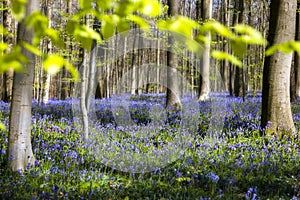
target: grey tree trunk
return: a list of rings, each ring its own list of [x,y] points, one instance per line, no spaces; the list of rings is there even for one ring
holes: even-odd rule
[[[166,107],[169,111],[169,109],[174,110],[181,109],[181,104],[179,94],[180,96],[179,84],[178,86],[179,83],[177,75],[178,61],[177,55],[173,52],[172,51],[172,46],[175,42],[173,37],[169,35],[168,42],[170,46],[170,47],[167,53],[167,67],[168,65],[167,74],[167,94],[166,99],[167,99],[166,103]],[[168,0],[169,10],[168,12],[169,16],[176,16],[178,13],[178,0]]]
[[[295,53],[294,73],[295,81],[294,98],[296,101],[297,97],[300,97],[300,57],[299,55]],[[299,12],[297,12],[296,25],[296,33],[295,40],[300,40],[300,16]],[[297,7],[299,10],[300,6],[300,3],[297,3]]]
[[[46,71],[44,71],[44,79],[42,97],[42,102],[45,104],[47,104],[49,100],[50,85],[51,79],[50,73],[49,73]],[[49,19],[48,26],[49,27],[51,27],[52,21],[51,22],[52,10],[53,2],[50,0],[46,0],[44,7],[44,13],[47,17]],[[51,54],[52,52],[52,43],[50,40],[46,39],[45,44],[46,52],[47,54]]]
[[[12,96],[13,76],[14,73],[12,69],[10,69],[4,73],[3,76],[3,84],[4,82],[2,93],[3,97],[3,100],[7,102],[11,100]],[[3,25],[6,30],[11,33],[14,33],[14,28],[15,23],[12,16],[10,9],[4,9],[3,12]],[[8,44],[8,48],[7,51],[10,51],[12,47],[13,44],[15,44],[15,37],[11,35],[13,34],[9,34],[7,35],[3,35],[3,42],[7,43]],[[11,6],[11,1],[9,0],[4,0],[3,3],[3,8],[10,8]]]
[[[27,57],[29,62],[24,65],[24,73],[15,72],[14,77],[13,90],[13,94],[11,107],[10,120],[9,131],[8,154],[8,167],[14,171],[19,170],[25,170],[28,165],[33,165],[35,161],[32,149],[31,142],[31,118],[32,96],[34,72],[35,60],[35,55],[22,47],[22,53]],[[25,41],[30,44],[34,34],[33,30],[28,30],[23,22],[20,22],[18,26],[17,38],[17,42]],[[39,10],[39,1],[35,0],[28,0],[26,6],[26,16],[27,16],[34,11]]]
[[[88,60],[87,60],[89,56],[88,55],[87,50],[83,49],[82,58],[82,71],[81,76],[80,95],[80,106],[82,118],[83,132],[83,136],[84,140],[88,140],[89,135],[88,126],[89,128],[88,119],[88,111],[86,105],[86,96],[87,78],[88,80],[87,76]]]
[[[202,59],[202,64],[200,67],[200,76],[199,89],[199,93],[198,100],[203,101],[201,100],[205,100],[209,98],[210,88],[210,78],[209,80],[210,72],[210,43],[211,37],[210,33],[207,33],[206,36],[208,42],[205,44]],[[202,20],[208,20],[212,18],[212,0],[202,0],[201,9],[202,7],[201,17],[202,15]]]
[[[263,74],[262,114],[261,121],[261,125],[264,129],[269,123],[267,134],[287,134],[295,131],[295,127],[293,121],[290,102],[290,73],[293,53],[288,54],[284,54],[280,52],[277,52],[270,57],[266,57]],[[270,45],[279,44],[292,40],[294,40],[295,32],[295,24],[296,16],[297,0],[280,0],[278,1],[272,0],[270,8],[270,19],[268,40]]]
[[[235,70],[234,87],[234,95],[239,97],[243,96],[243,97],[245,96],[244,75],[244,66],[243,64],[242,68],[236,66]],[[245,6],[246,1],[244,0],[236,0],[235,3],[236,9],[237,7],[238,13],[235,15],[238,17],[237,20],[238,23],[243,24],[245,23],[245,13],[244,13],[246,5]]]

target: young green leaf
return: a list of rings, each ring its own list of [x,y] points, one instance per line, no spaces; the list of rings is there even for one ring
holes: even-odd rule
[[[237,57],[241,58],[246,55],[247,51],[247,43],[245,43],[241,40],[239,36],[236,37],[231,39],[230,42],[231,47],[234,53]]]
[[[170,19],[165,21],[163,20],[158,22],[158,27],[161,29],[165,29],[172,32],[179,33],[191,39],[193,38],[193,30],[194,30],[198,27],[198,23],[195,21],[189,18],[183,16],[179,16],[174,19]]]
[[[0,130],[1,130],[5,131],[6,129],[5,124],[4,126],[1,122],[0,124]]]
[[[65,61],[62,57],[56,54],[52,54],[54,55],[47,55],[43,61],[43,65],[44,69],[51,75],[54,75],[58,73],[64,65]]]
[[[211,56],[216,59],[221,60],[227,60],[233,64],[237,66],[242,67],[242,62],[236,57],[232,55],[225,52],[214,50],[216,51],[212,51]]]
[[[242,35],[241,38],[245,43],[252,44],[265,45],[267,43],[265,39],[264,38],[261,33],[252,27],[244,24],[238,24],[234,26],[234,30],[241,35]]]
[[[23,41],[22,43],[21,41],[21,45],[29,51],[38,56],[41,56],[42,54],[42,53],[39,49],[32,45]]]
[[[205,23],[199,28],[200,34],[204,35],[206,32],[210,32],[214,34],[218,34],[224,37],[225,37],[229,38],[234,36],[234,34],[230,31],[231,30],[219,22],[215,21],[209,21]]]
[[[58,31],[55,30],[51,28],[47,28],[49,29],[46,29],[45,33],[51,40],[54,44],[55,45],[56,45],[62,48],[65,48],[65,44],[61,38],[58,32]]]
[[[103,18],[101,30],[101,32],[104,38],[107,39],[113,36],[115,32],[115,24],[113,19],[112,16],[107,15],[106,14]]]
[[[79,4],[81,9],[83,10],[91,8],[91,0],[79,0]]]
[[[136,24],[140,26],[139,27],[145,30],[146,30],[150,29],[150,25],[144,20],[146,19],[143,19],[143,18],[136,15],[132,15],[128,16],[128,19],[132,21]]]
[[[78,81],[79,79],[79,73],[75,67],[69,62],[66,60],[65,61],[64,65],[65,67],[70,73],[72,77],[72,78],[74,81]]]
[[[12,0],[11,4],[11,8],[13,16],[15,17],[17,21],[21,21],[24,18],[25,14],[25,6],[27,2],[27,0]]]
[[[136,4],[139,4],[138,9],[139,12],[146,16],[152,17],[156,17],[160,15],[162,10],[162,7],[160,2],[155,0],[140,0],[136,1]]]

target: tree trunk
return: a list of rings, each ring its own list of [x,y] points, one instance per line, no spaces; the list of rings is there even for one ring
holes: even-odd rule
[[[229,63],[226,59],[222,61],[221,70],[221,71],[222,80],[224,84],[224,88],[227,92],[229,89],[229,83],[228,79],[229,73]],[[223,3],[223,22],[228,28],[229,26],[229,22],[228,5],[228,0],[224,0]],[[223,50],[224,52],[229,53],[229,45],[227,40],[226,43],[224,38],[223,46]]]
[[[50,86],[51,78],[50,73],[49,73],[46,71],[44,71],[44,76],[43,91],[42,102],[45,104],[47,104],[49,99]],[[52,10],[52,6],[53,4],[51,0],[47,0],[45,3],[44,8],[44,12],[48,19],[49,19],[48,26],[49,27],[51,27],[52,22],[51,20]],[[45,39],[45,46],[46,54],[51,54],[52,52],[52,43],[49,39]]]
[[[88,140],[89,135],[88,126],[89,128],[88,119],[88,111],[86,105],[86,100],[87,74],[88,62],[87,60],[89,56],[88,55],[87,50],[83,49],[82,48],[83,53],[82,54],[82,71],[81,76],[80,95],[80,107],[82,118],[83,132],[83,136],[84,140]]]
[[[171,36],[169,36],[168,41],[169,46],[170,46],[167,53],[167,67],[168,65],[167,72],[167,94],[166,98],[167,98],[166,104],[166,108],[169,110],[177,109],[181,109],[181,104],[179,95],[180,89],[179,91],[177,72],[178,66],[178,62],[176,54],[172,51],[172,45],[174,45],[174,38]],[[169,10],[168,12],[169,16],[176,16],[178,12],[178,0],[168,0]]]
[[[9,167],[14,171],[19,170],[25,170],[28,165],[33,165],[35,160],[32,149],[31,142],[31,118],[32,96],[34,72],[35,60],[35,55],[31,52],[23,48],[22,47],[22,52],[28,59],[29,63],[24,65],[24,72],[22,73],[15,72],[14,76],[13,89],[13,93],[10,116],[9,134],[8,155],[8,163]],[[23,41],[30,43],[34,35],[33,31],[26,28],[24,22],[20,22],[18,26],[17,39],[18,44]],[[26,6],[26,16],[27,16],[34,11],[39,10],[39,1],[35,0],[28,0]]]
[[[12,69],[10,69],[4,73],[3,78],[4,79],[3,84],[4,82],[3,89],[3,93],[2,97],[4,101],[8,102],[11,100],[12,96],[13,76],[14,73]],[[11,1],[9,0],[4,0],[3,3],[3,7],[7,9],[4,9],[3,12],[3,25],[6,30],[11,33],[14,33],[13,27],[14,24],[13,17],[12,17],[10,9],[8,9],[12,6],[10,5]],[[13,36],[12,35],[14,34],[10,34],[6,35],[3,35],[3,42],[8,44],[8,48],[7,50],[8,52],[11,51],[12,45],[15,44],[15,40]]]
[[[292,53],[288,54],[284,54],[281,52],[276,52],[271,56],[266,58],[263,73],[262,115],[261,120],[261,125],[263,129],[269,124],[267,134],[287,134],[295,131],[295,127],[293,121],[290,102],[290,74],[292,59]],[[270,10],[271,11],[270,16],[269,32],[268,41],[270,45],[280,44],[294,39],[295,33],[295,25],[297,0],[280,0],[278,1],[272,0]]]
[[[210,72],[209,74],[210,66],[210,43],[211,37],[210,33],[207,33],[206,36],[207,42],[204,46],[204,49],[202,59],[202,64],[200,67],[200,76],[199,89],[199,93],[198,100],[202,101],[208,99],[210,91],[210,78],[209,80]],[[202,0],[201,6],[202,10],[201,14],[202,18],[202,20],[207,20],[211,19],[212,15],[212,0]]]
[[[239,97],[243,96],[244,98],[245,93],[244,78],[243,73],[244,75],[244,64],[242,68],[236,66],[235,72],[234,87],[234,95]],[[241,24],[244,24],[245,22],[245,16],[244,12],[245,8],[245,0],[236,0],[235,5],[238,11],[239,11],[238,14],[236,14],[238,17],[237,22]]]
[[[294,72],[294,76],[295,86],[293,94],[294,100],[296,100],[298,96],[299,98],[300,96],[300,57],[296,52],[294,55],[294,68],[293,66]],[[296,16],[296,29],[295,40],[300,40],[300,16],[299,12],[297,12]],[[297,7],[299,10],[300,6],[300,3],[297,3]]]

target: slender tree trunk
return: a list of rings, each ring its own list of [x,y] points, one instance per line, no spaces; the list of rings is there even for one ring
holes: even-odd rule
[[[4,81],[3,90],[3,100],[7,102],[11,100],[12,96],[13,78],[14,71],[11,69],[8,70],[8,71],[4,73],[3,77]],[[3,25],[5,29],[11,33],[13,33],[13,25],[14,23],[13,18],[11,14],[10,8],[11,0],[3,0],[3,7],[5,8],[3,11]],[[3,42],[7,43],[8,44],[8,48],[7,51],[11,51],[12,45],[15,44],[15,40],[13,36],[12,35],[14,34],[11,34],[7,35],[3,35]]]
[[[87,79],[88,57],[88,55],[87,50],[83,49],[82,48],[83,53],[82,54],[82,71],[81,75],[80,94],[80,106],[82,118],[83,132],[83,136],[84,140],[88,140],[89,133],[88,128],[89,127],[88,120],[88,111],[86,105],[86,95]]]
[[[290,102],[290,73],[293,53],[285,54],[281,52],[277,52],[270,57],[266,57],[263,74],[262,114],[261,121],[261,125],[263,129],[269,124],[267,134],[287,134],[295,131],[295,127],[293,121]],[[270,45],[280,44],[294,39],[295,35],[295,25],[297,4],[297,0],[280,0],[278,1],[272,0],[270,10],[271,11],[270,16],[269,33],[268,40]]]
[[[235,72],[234,87],[234,92],[235,96],[241,97],[242,95],[244,98],[244,75],[243,77],[244,71],[244,63],[242,68],[238,67],[235,68]],[[245,0],[236,0],[235,5],[237,9],[240,12],[237,14],[238,18],[237,22],[241,24],[245,23],[245,16],[244,12],[245,8]]]
[[[46,71],[44,71],[44,78],[42,102],[45,104],[47,104],[49,99],[50,86],[51,78],[50,73],[49,73]],[[49,19],[48,26],[49,27],[51,27],[52,22],[51,19],[52,12],[52,8],[53,2],[52,4],[51,0],[47,0],[45,3],[44,8],[44,12],[48,19]],[[46,52],[47,54],[51,54],[52,52],[52,43],[50,40],[46,39],[45,44]]]
[[[229,73],[229,63],[226,59],[222,61],[221,70],[222,81],[223,81],[226,92],[227,91],[229,90],[229,83],[228,79]],[[223,22],[228,28],[229,26],[229,22],[228,5],[228,0],[223,0]],[[227,53],[229,53],[229,46],[228,42],[224,40],[223,45],[223,51]]]
[[[177,75],[179,74],[177,73],[178,67],[178,60],[177,55],[173,52],[172,51],[172,45],[174,45],[174,38],[170,35],[168,39],[168,44],[170,45],[169,49],[167,53],[167,67],[168,65],[167,72],[167,97],[166,108],[169,110],[176,110],[181,109],[181,104],[179,95],[180,89],[179,91],[178,79]],[[169,10],[168,12],[169,16],[176,16],[178,13],[178,0],[168,0]]]
[[[204,47],[204,50],[202,58],[202,64],[200,67],[200,79],[199,90],[199,94],[198,98],[200,101],[208,99],[210,91],[210,78],[209,80],[210,72],[210,43],[211,37],[210,33],[207,33],[206,36],[207,42]],[[202,0],[201,9],[202,7],[201,17],[202,15],[202,20],[207,20],[211,19],[212,15],[212,0]]]
[[[300,57],[299,55],[295,53],[294,62],[295,60],[294,65],[293,70],[294,68],[294,74],[295,88],[293,94],[294,100],[296,100],[298,96],[299,98],[300,96]],[[296,23],[296,31],[295,40],[300,40],[300,16],[299,12],[297,12]],[[299,10],[300,6],[300,4],[298,1],[297,3],[297,7]]]
[[[14,77],[13,89],[13,93],[10,116],[9,136],[8,149],[8,163],[9,167],[14,171],[19,170],[25,170],[28,165],[34,165],[35,158],[34,157],[31,144],[31,118],[32,96],[35,60],[35,55],[22,47],[22,52],[28,59],[29,63],[24,65],[24,73],[15,72]],[[26,28],[24,22],[20,22],[18,26],[17,39],[18,44],[23,41],[30,43],[34,35],[33,31]],[[35,11],[39,10],[39,1],[35,0],[28,0],[26,6],[26,16]]]

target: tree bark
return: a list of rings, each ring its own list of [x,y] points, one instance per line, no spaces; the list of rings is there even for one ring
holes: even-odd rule
[[[207,32],[206,36],[207,42],[204,46],[204,49],[202,59],[202,64],[200,67],[200,76],[199,89],[199,93],[198,100],[203,101],[201,100],[205,100],[209,98],[210,88],[210,78],[209,80],[210,72],[210,46],[211,34]],[[205,21],[211,19],[212,15],[212,0],[202,0],[201,6],[202,10],[201,15],[203,20]]]
[[[243,96],[244,98],[245,93],[244,78],[243,73],[244,75],[244,66],[243,64],[242,68],[236,66],[235,70],[234,87],[234,95],[239,97]],[[245,0],[236,0],[235,5],[237,7],[238,13],[239,14],[235,14],[238,16],[237,22],[241,24],[244,24],[245,22],[245,13],[244,15],[245,7]]]
[[[168,65],[167,72],[167,87],[166,106],[167,110],[176,110],[181,109],[181,104],[179,94],[180,92],[178,84],[177,69],[178,71],[178,60],[176,55],[172,50],[172,45],[174,45],[174,38],[171,36],[169,36],[168,39],[169,48],[167,54],[167,67]],[[168,0],[169,9],[168,12],[169,16],[175,17],[178,13],[178,0]]]
[[[3,76],[3,84],[4,82],[3,89],[2,93],[3,91],[2,97],[3,101],[8,102],[10,101],[12,97],[13,77],[14,72],[13,69],[10,69],[4,73]],[[3,7],[7,9],[4,9],[3,12],[3,25],[6,30],[11,33],[14,33],[14,28],[13,23],[14,25],[13,17],[12,17],[10,9],[7,8],[10,8],[11,6],[11,1],[9,0],[4,0],[3,3]],[[12,45],[15,44],[15,39],[13,36],[13,34],[9,34],[7,35],[3,35],[3,42],[8,44],[8,48],[7,50],[8,52],[11,51]]]
[[[32,149],[31,142],[31,118],[32,96],[34,72],[35,60],[35,55],[22,47],[22,52],[27,58],[29,62],[24,65],[24,72],[22,73],[15,72],[14,76],[13,89],[13,93],[10,116],[9,134],[8,155],[8,167],[14,171],[19,170],[25,170],[28,165],[33,165],[35,160]],[[33,29],[27,29],[23,21],[18,24],[17,41],[19,43],[23,41],[30,43],[34,35]],[[39,1],[35,0],[28,0],[26,6],[26,16],[27,16],[34,11],[39,10]]]
[[[290,102],[290,73],[293,53],[285,54],[281,52],[277,52],[270,57],[266,57],[263,73],[263,84],[261,125],[264,129],[268,124],[267,134],[287,134],[295,131],[295,127],[293,121]],[[280,0],[278,1],[272,0],[270,10],[271,11],[270,16],[269,33],[268,40],[270,45],[280,44],[294,39],[295,33],[295,24],[296,16],[297,0]]]
[[[292,100],[296,100],[299,96],[300,98],[300,57],[296,52],[294,55],[294,63],[293,70],[294,80],[293,78],[294,84],[294,89],[292,90],[291,97]],[[296,29],[295,40],[300,40],[300,16],[299,12],[297,12],[296,17]],[[299,10],[300,6],[300,4],[298,1],[297,3],[297,7]]]

